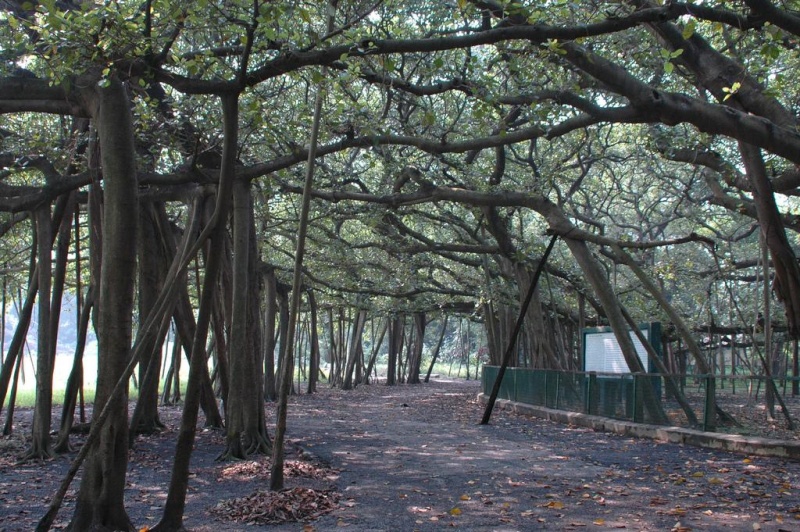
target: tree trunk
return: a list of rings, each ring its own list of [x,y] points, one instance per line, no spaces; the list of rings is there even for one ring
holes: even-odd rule
[[[351,336],[348,348],[348,353],[343,382],[341,388],[345,390],[353,389],[353,384],[354,378],[353,374],[359,353],[364,326],[366,322],[366,310],[361,309],[356,311],[355,320],[352,325]]]
[[[253,392],[248,385],[253,368],[249,367],[250,358],[247,337],[248,272],[249,246],[247,241],[249,236],[249,185],[236,181],[233,186],[233,259],[232,292],[231,327],[230,332],[229,381],[225,398],[226,428],[226,448],[220,459],[244,459],[246,454],[242,444],[242,437],[244,433],[247,397]]]
[[[138,303],[140,320],[144,321],[150,312],[155,311],[154,305],[162,289],[166,272],[169,266],[164,250],[167,244],[160,237],[160,233],[157,229],[159,218],[157,211],[164,208],[162,204],[155,205],[152,201],[141,205],[138,223],[138,256],[139,260],[138,277],[139,298]],[[149,434],[160,431],[164,426],[159,417],[158,410],[158,380],[161,363],[162,345],[168,329],[169,320],[172,312],[165,314],[161,327],[161,332],[145,344],[139,366],[139,395],[131,423],[131,444],[136,433]]]
[[[289,321],[289,306],[288,293],[283,290],[279,287],[277,292],[279,309],[279,330],[277,346],[279,348],[277,364],[278,372],[276,375],[276,387],[280,387],[280,370],[281,366],[284,362],[283,355],[284,349],[284,345],[287,341]],[[275,399],[277,401],[277,390]]]
[[[108,88],[97,88],[93,96],[97,105],[93,116],[98,134],[104,183],[105,212],[103,222],[104,242],[98,299],[101,310],[98,331],[98,374],[94,414],[98,415],[103,405],[110,401],[111,413],[102,424],[95,449],[87,458],[72,520],[68,529],[76,531],[100,529],[134,530],[124,506],[124,493],[128,454],[127,390],[118,397],[112,397],[111,393],[125,370],[131,350],[134,284],[136,261],[135,235],[138,216],[138,191],[136,173],[133,126],[129,98],[121,81],[111,78]]]
[[[251,394],[246,419],[245,442],[247,454],[259,453],[269,455],[272,451],[272,443],[268,434],[265,409],[263,359],[261,347],[262,343],[262,336],[261,323],[259,319],[261,295],[261,282],[257,273],[259,261],[259,251],[257,241],[256,227],[254,221],[252,196],[248,195],[250,218],[248,243],[250,247],[248,269],[249,288],[248,309],[248,326],[249,352],[252,358],[250,365],[253,369],[250,386],[255,392]]]
[[[442,324],[440,333],[437,342],[436,346],[434,350],[428,370],[424,379],[425,384],[429,382],[431,375],[433,369],[441,350],[446,331],[449,316],[445,314],[442,319]]]
[[[83,385],[83,358],[92,309],[95,303],[95,288],[91,283],[82,308],[79,319],[77,340],[74,355],[73,365],[67,381],[58,436],[54,451],[61,453],[71,452],[71,447],[69,441],[69,436],[74,420],[74,414],[80,389]]]
[[[307,293],[310,315],[310,351],[309,370],[307,394],[316,393],[320,367],[320,353],[319,338],[317,329],[318,325],[318,312],[316,300],[313,289],[309,289]]]
[[[420,371],[422,359],[422,355],[424,346],[424,336],[427,323],[425,313],[417,311],[414,315],[414,341],[411,347],[408,362],[408,372],[407,383],[412,384],[420,384]]]
[[[230,207],[232,186],[235,176],[235,165],[238,136],[238,96],[222,96],[223,118],[223,150],[215,213],[215,224],[212,230],[210,252],[206,261],[206,274],[204,279],[198,312],[197,325],[191,349],[189,376],[168,493],[162,518],[156,526],[151,529],[153,532],[178,531],[182,530],[186,495],[188,489],[190,460],[195,438],[203,373],[208,375],[205,343],[208,335],[212,305],[222,261],[221,252],[226,229],[225,225]]]
[[[646,373],[639,359],[626,322],[619,308],[619,303],[603,271],[594,259],[585,242],[562,236],[582,270],[593,289],[606,314],[608,320],[621,351],[631,373]],[[668,420],[662,406],[657,397],[653,387],[648,379],[641,379],[641,388],[644,408],[650,422],[657,424],[665,424]]]
[[[790,337],[797,338],[800,334],[800,265],[787,237],[782,218],[778,208],[760,149],[740,141],[740,149],[748,178],[751,184],[753,197],[762,234],[772,257],[775,273],[775,279],[773,283],[773,291],[784,305]]]
[[[398,314],[390,318],[389,331],[389,346],[386,385],[395,385],[397,382],[398,358],[399,353],[402,349],[404,340],[404,325],[403,327],[404,317]]]
[[[376,360],[388,328],[390,319],[381,320],[380,330],[377,341],[375,338],[374,324],[372,327],[372,343],[371,348],[372,352],[362,377],[362,384],[370,384],[370,377],[373,371]]]
[[[503,350],[500,331],[501,326],[493,303],[490,301],[482,304],[482,312],[484,319],[484,325],[487,337],[487,346],[489,350],[490,365],[501,365],[503,357]]]
[[[50,438],[51,420],[54,353],[50,323],[51,307],[50,298],[52,282],[51,235],[50,205],[46,204],[34,211],[37,229],[39,294],[38,313],[36,392],[31,440],[31,445],[24,458],[37,459],[51,458],[54,454]]]
[[[294,259],[291,305],[288,324],[288,331],[281,355],[283,361],[276,412],[276,423],[270,483],[270,489],[274,491],[283,489],[284,439],[289,391],[292,383],[293,353],[293,343],[300,307],[303,274],[302,270],[306,239],[309,223],[309,214],[317,146],[323,105],[323,91],[320,85],[317,91],[307,159],[300,214],[298,222],[297,242]],[[328,21],[328,33],[333,30],[333,15],[335,3],[330,5]]]
[[[12,375],[16,372],[14,369],[17,364],[17,360],[21,358],[30,325],[39,284],[38,265],[33,271],[30,278],[28,289],[25,300],[19,313],[18,323],[8,349],[7,355],[0,370],[0,410],[1,412],[7,394]]]
[[[245,459],[249,452],[257,451],[268,452],[268,442],[263,441],[264,431],[258,424],[265,418],[257,412],[263,409],[263,405],[257,360],[257,354],[253,328],[259,325],[252,312],[253,304],[259,300],[250,279],[251,247],[252,205],[249,183],[237,181],[233,188],[233,269],[232,312],[230,343],[229,383],[226,404],[226,449],[219,458],[226,459]],[[249,442],[244,442],[245,436]]]
[[[264,321],[265,327],[263,332],[265,345],[264,360],[264,390],[265,400],[274,401],[277,396],[277,391],[275,373],[276,326],[275,325],[278,312],[277,295],[277,283],[275,275],[274,268],[269,267],[264,272],[266,302],[264,311],[265,315]]]

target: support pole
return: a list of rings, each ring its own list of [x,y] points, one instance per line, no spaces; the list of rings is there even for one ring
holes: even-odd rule
[[[498,373],[480,424],[484,425],[488,424],[498,395],[502,380],[509,363],[517,341],[526,314],[545,264],[558,238],[558,234],[553,234],[544,254],[538,264],[525,299],[521,307],[520,312],[506,350]]]

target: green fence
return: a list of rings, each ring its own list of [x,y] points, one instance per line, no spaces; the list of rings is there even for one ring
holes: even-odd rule
[[[557,409],[582,411],[587,401],[585,380],[583,374],[545,370],[535,370],[520,368],[507,368],[499,391],[498,398],[519,402],[544,406]],[[484,366],[482,380],[484,393],[489,394],[499,371],[499,366]]]
[[[644,380],[649,380],[661,401],[670,424],[745,434],[740,427],[718,427],[714,412],[720,406],[727,413],[737,414],[743,404],[766,402],[768,377],[756,375],[672,375],[673,380],[697,419],[698,425],[690,424],[682,408],[675,399],[662,393],[663,376],[659,374],[640,375],[516,368],[507,368],[498,398],[551,408],[639,422],[650,422],[643,408],[641,391]],[[773,379],[778,396],[789,412],[800,409],[800,394],[792,393],[792,381],[796,378]],[[499,370],[499,366],[483,366],[482,389],[485,394],[490,394]],[[780,416],[781,409],[777,406],[775,415]]]

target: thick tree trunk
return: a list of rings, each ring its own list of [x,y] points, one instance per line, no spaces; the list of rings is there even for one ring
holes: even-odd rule
[[[93,115],[98,133],[104,182],[105,212],[103,222],[104,245],[99,290],[99,306],[102,310],[99,317],[98,340],[98,374],[94,416],[108,401],[112,411],[102,425],[95,449],[87,458],[70,530],[78,531],[99,529],[134,530],[124,506],[124,492],[128,455],[127,392],[123,391],[120,397],[112,397],[111,393],[125,370],[131,350],[133,301],[136,260],[135,238],[138,215],[138,190],[136,174],[133,125],[128,96],[122,83],[112,78],[108,87],[98,88],[93,97],[97,105]]]
[[[252,196],[248,195],[250,218],[248,243],[250,247],[248,269],[249,290],[248,307],[248,328],[247,335],[249,343],[249,352],[252,358],[250,364],[253,369],[250,386],[253,391],[250,398],[249,407],[247,411],[245,435],[244,439],[247,453],[272,454],[272,445],[267,428],[265,408],[263,362],[262,349],[262,333],[260,319],[261,283],[258,275],[259,253],[256,230],[253,213],[254,206]]]
[[[260,366],[261,362],[258,352],[258,316],[257,304],[259,300],[258,285],[254,269],[255,253],[253,249],[255,233],[252,223],[252,204],[249,183],[236,182],[233,188],[233,270],[232,315],[230,341],[229,382],[226,406],[226,449],[221,456],[222,459],[242,459],[252,452],[269,453],[269,443],[266,439]]]
[[[221,458],[226,459],[242,459],[247,456],[242,444],[242,437],[245,431],[248,396],[254,391],[249,388],[251,374],[254,370],[249,364],[251,360],[247,336],[248,268],[250,207],[248,184],[236,182],[233,186],[233,284],[230,338],[229,377],[225,408],[226,414],[226,449]]]

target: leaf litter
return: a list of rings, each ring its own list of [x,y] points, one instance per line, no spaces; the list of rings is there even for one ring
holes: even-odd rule
[[[338,507],[339,494],[332,490],[317,490],[309,488],[297,487],[279,491],[259,490],[247,496],[222,501],[210,510],[211,514],[221,520],[258,525],[273,524],[279,524],[289,522],[305,522],[314,520]]]

